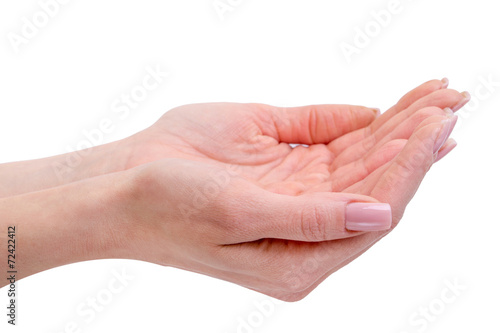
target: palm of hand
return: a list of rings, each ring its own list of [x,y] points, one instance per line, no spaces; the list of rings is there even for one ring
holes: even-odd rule
[[[310,144],[309,147],[300,146],[292,148],[287,141],[282,141],[278,129],[290,128],[290,121],[270,112],[270,106],[254,104],[240,104],[218,103],[204,105],[202,110],[196,105],[182,107],[169,112],[155,125],[154,130],[164,134],[151,136],[157,139],[147,139],[153,143],[147,151],[141,150],[141,164],[145,159],[156,160],[163,158],[180,158],[199,161],[224,168],[229,165],[232,169],[237,169],[240,176],[272,192],[294,195],[318,191],[342,191],[354,184],[354,178],[349,176],[356,170],[341,167],[345,164],[350,164],[346,160],[334,163],[339,153],[335,153],[335,140],[329,144],[327,142]],[[354,145],[360,137],[348,132],[355,124],[344,124],[344,128],[333,129],[345,135],[341,136],[342,145],[347,147],[342,156],[360,148]],[[358,125],[358,133],[364,132],[364,124],[368,125],[374,117],[367,113]],[[298,138],[307,137],[309,133],[290,133],[291,136]],[[341,184],[335,181],[338,177],[350,180]],[[358,164],[357,168],[364,166]]]
[[[367,195],[392,206],[394,226],[398,221],[429,167],[452,148],[453,144],[445,144],[438,154],[434,154],[434,142],[443,126],[441,122],[449,117],[443,109],[448,107],[457,109],[463,98],[457,91],[443,89],[442,82],[434,79],[406,95],[393,107],[377,118],[372,109],[349,106],[314,106],[288,109],[256,104],[203,104],[180,107],[169,112],[150,128],[135,136],[136,150],[130,157],[129,167],[158,160],[172,158],[201,162],[192,169],[196,173],[204,173],[204,164],[221,169],[230,167],[237,170],[240,177],[271,192],[292,195],[307,194],[311,192],[343,192]],[[330,274],[356,258],[388,232],[366,233],[355,237],[315,243],[291,242],[272,238],[231,239],[232,235],[224,233],[217,259],[206,258],[207,248],[195,255],[211,263],[210,267],[187,267],[240,284],[283,299],[300,299]],[[273,284],[257,287],[262,281],[227,271],[227,262],[232,263],[230,268],[253,275],[257,272],[273,281],[287,269],[266,271],[273,265],[262,265],[263,261],[273,262],[278,254],[284,263],[299,263],[319,248],[331,254],[313,274],[300,284],[293,296],[274,289]],[[308,148],[303,147],[291,148],[289,143],[308,144]],[[234,193],[240,193],[246,189],[238,187]],[[200,239],[195,238],[194,243],[200,243]],[[205,181],[204,174],[198,180]],[[248,260],[241,262],[242,256]]]
[[[293,195],[315,192],[345,192],[367,195],[391,204],[396,220],[400,218],[407,203],[414,194],[423,176],[419,173],[412,175],[412,169],[418,170],[423,169],[418,165],[402,165],[401,160],[410,160],[418,153],[429,149],[429,141],[436,137],[438,128],[428,128],[447,118],[443,109],[449,107],[455,111],[463,105],[464,97],[455,90],[443,89],[441,81],[435,80],[423,84],[402,97],[393,107],[377,118],[373,109],[343,105],[330,105],[289,108],[282,108],[259,104],[216,103],[187,105],[169,111],[153,126],[137,135],[137,149],[131,157],[129,167],[166,158],[179,158],[196,161],[223,168],[230,166],[237,169],[241,177],[271,192]],[[437,157],[438,160],[454,147],[452,143],[446,143]],[[411,136],[416,136],[415,141],[398,160],[396,156],[401,155]],[[291,148],[289,143],[308,144],[308,148],[303,147]]]

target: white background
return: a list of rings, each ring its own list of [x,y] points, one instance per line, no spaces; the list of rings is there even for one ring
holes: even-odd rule
[[[184,1],[74,0],[60,6],[58,13],[16,52],[8,38],[9,33],[21,34],[24,16],[30,20],[42,9],[36,0],[0,2],[0,162],[37,158],[66,152],[83,139],[82,131],[96,128],[102,118],[114,117],[116,129],[104,138],[107,143],[130,135],[150,125],[172,107],[188,103],[216,101],[257,102],[286,106],[327,103],[359,104],[387,109],[404,93],[427,79],[449,77],[453,89],[470,91],[476,102],[460,112],[460,121],[453,135],[460,145],[445,159],[432,168],[397,229],[354,262],[330,277],[304,300],[297,303],[278,303],[262,311],[256,304],[267,304],[268,297],[216,279],[142,262],[110,260],[81,263],[50,270],[19,281],[18,326],[14,329],[6,324],[7,288],[0,289],[0,332],[33,332],[62,333],[68,323],[75,321],[82,332],[252,332],[499,332],[500,278],[498,254],[500,249],[498,137],[500,94],[498,83],[489,93],[482,80],[500,81],[499,21],[495,1],[401,0],[399,12],[378,32],[373,29],[369,44],[347,61],[340,48],[342,42],[353,44],[357,28],[375,27],[370,12],[386,9],[391,1],[265,0],[230,1],[234,8],[221,19],[210,0]],[[171,74],[166,81],[123,121],[110,111],[114,100],[142,81],[147,66],[158,66]],[[135,278],[87,323],[76,311],[89,298],[104,292],[115,271],[124,270]],[[419,308],[432,306],[437,314],[425,327],[409,322]],[[447,280],[467,287],[442,309],[441,293],[447,289]]]

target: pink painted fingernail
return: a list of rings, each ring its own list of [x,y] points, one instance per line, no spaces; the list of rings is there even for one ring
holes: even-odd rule
[[[466,91],[465,91],[460,94],[463,96],[463,97],[461,101],[451,109],[455,112],[457,111],[467,104],[471,99],[471,95]]]
[[[392,222],[392,214],[390,205],[386,203],[351,203],[346,206],[346,229],[354,231],[380,231],[390,229]]]
[[[448,78],[444,78],[440,81],[443,83],[442,88],[442,89],[446,89],[448,87],[449,83],[449,82]]]
[[[381,110],[378,108],[370,108],[375,111],[374,112],[376,116],[377,117],[381,115]]]

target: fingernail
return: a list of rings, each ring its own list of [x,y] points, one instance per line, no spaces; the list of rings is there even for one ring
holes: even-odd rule
[[[452,117],[454,116],[454,113],[452,109],[448,107],[447,107],[442,110],[446,113],[447,117],[451,118]]]
[[[466,91],[465,91],[460,94],[463,96],[463,99],[456,105],[451,109],[455,112],[459,110],[460,109],[471,100],[471,95]]]
[[[436,139],[434,147],[433,154],[436,154],[439,150],[444,144],[448,137],[451,131],[452,122],[453,122],[452,118],[451,118],[444,120],[443,123],[441,130],[437,138]],[[457,117],[455,116],[454,116],[452,117]]]
[[[435,159],[434,163],[436,163],[446,156],[457,146],[457,142],[453,139],[449,138],[451,139],[448,139],[444,146],[444,148],[440,151],[439,152],[436,159]]]
[[[386,203],[352,203],[347,205],[346,210],[346,229],[354,231],[380,231],[390,229],[392,222],[392,214],[390,205]]]
[[[377,117],[381,115],[381,110],[378,108],[372,108],[370,109],[374,110],[375,113]]]
[[[448,87],[449,83],[449,82],[448,78],[443,78],[441,81],[443,85],[442,84],[442,89],[444,89]]]
[[[451,118],[451,122],[450,131],[449,129],[448,137],[450,136],[457,122],[458,118],[458,116],[457,115],[453,115]]]

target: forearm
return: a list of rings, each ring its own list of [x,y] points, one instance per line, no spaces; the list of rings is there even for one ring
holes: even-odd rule
[[[96,259],[125,257],[124,234],[128,229],[124,226],[126,219],[122,208],[127,191],[126,180],[119,174],[95,178],[41,191],[0,199],[0,253],[3,253],[0,263],[1,275],[5,274],[10,270],[7,265],[8,231],[9,227],[15,227],[15,260],[16,278],[19,279],[55,267],[81,261]],[[1,279],[0,287],[6,285],[7,279]]]
[[[0,164],[0,198],[8,197],[31,192],[42,190],[109,173],[124,170],[127,164],[129,152],[128,139],[123,140],[75,152],[55,156],[41,159]]]

